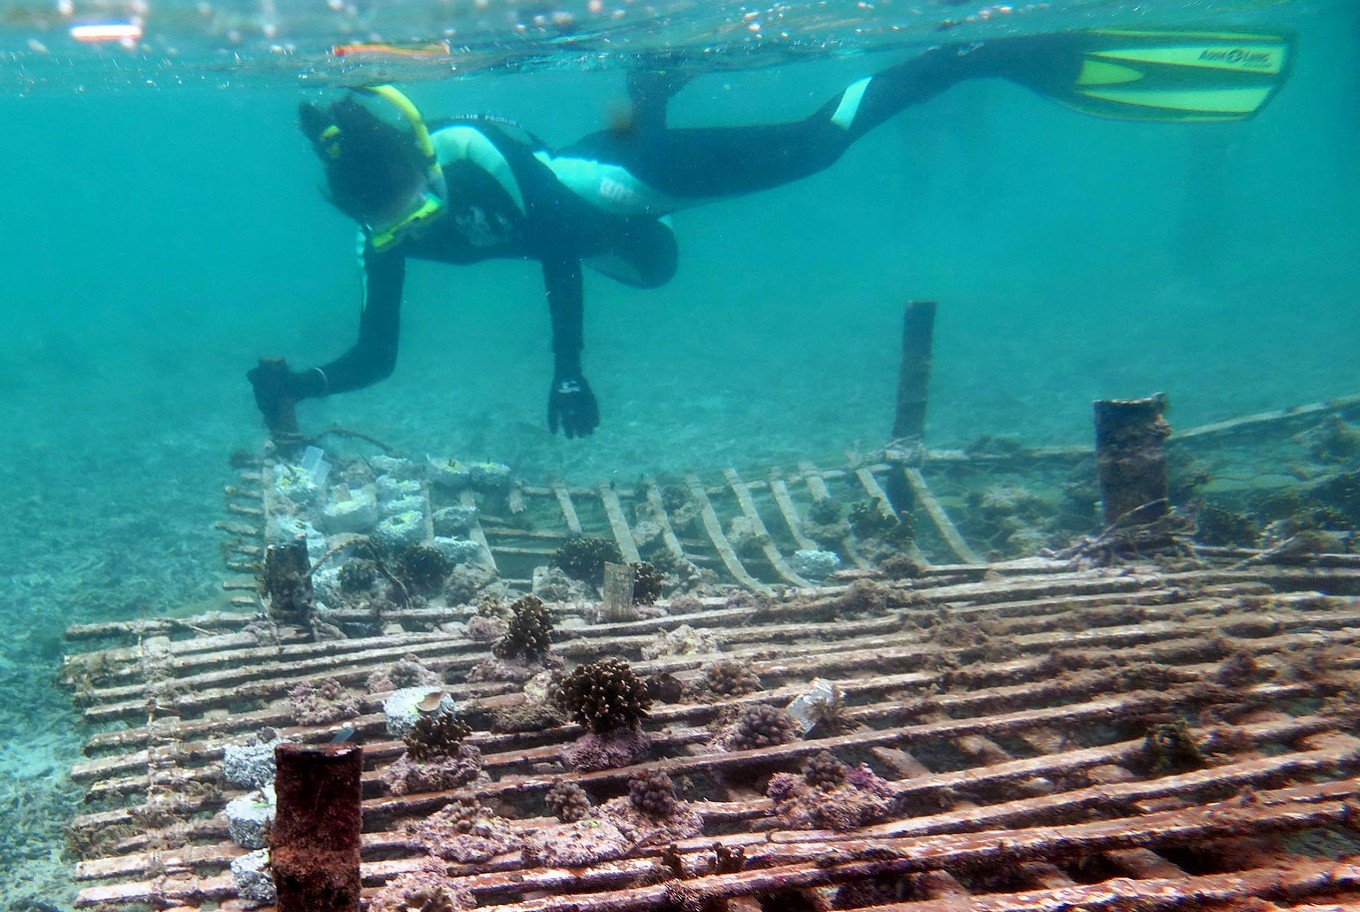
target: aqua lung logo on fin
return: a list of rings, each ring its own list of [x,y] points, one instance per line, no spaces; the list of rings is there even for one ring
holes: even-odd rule
[[[1253,50],[1240,47],[1235,48],[1203,49],[1198,58],[1205,63],[1218,64],[1226,64],[1245,69],[1266,70],[1272,68],[1272,57],[1269,52],[1262,50]]]

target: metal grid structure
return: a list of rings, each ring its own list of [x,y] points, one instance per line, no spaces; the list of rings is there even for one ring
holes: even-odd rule
[[[332,678],[352,686],[410,652],[443,675],[471,721],[493,782],[470,789],[524,828],[547,828],[541,796],[554,781],[574,780],[598,796],[617,794],[640,767],[690,778],[706,834],[677,846],[695,876],[685,886],[713,899],[793,902],[796,894],[816,908],[854,908],[836,888],[882,877],[899,884],[892,910],[1198,908],[1211,899],[1239,909],[1247,897],[1288,898],[1300,908],[1360,908],[1359,867],[1307,854],[1307,847],[1354,822],[1360,757],[1346,675],[1359,666],[1360,600],[1317,593],[1360,591],[1360,562],[1337,556],[1330,567],[1307,570],[1258,566],[1175,573],[1077,570],[1053,563],[939,567],[919,581],[833,589],[732,607],[714,598],[692,613],[626,623],[573,627],[553,650],[568,662],[622,656],[641,672],[694,677],[705,656],[640,661],[641,649],[657,632],[687,624],[716,635],[726,656],[751,660],[766,689],[728,702],[660,705],[645,724],[655,743],[652,759],[638,767],[582,774],[557,768],[559,749],[580,733],[570,725],[519,736],[486,733],[485,714],[521,699],[511,684],[465,682],[487,647],[441,633],[395,633],[380,639],[311,643],[285,628],[267,645],[242,629],[250,618],[224,616],[74,628],[73,638],[122,637],[128,642],[68,660],[88,721],[109,727],[92,737],[74,777],[88,786],[92,810],[75,821],[82,908],[241,908],[225,866],[242,850],[227,842],[218,765],[225,740],[269,725],[307,741],[328,739],[335,727],[297,728],[282,697],[299,681]],[[653,909],[663,905],[664,886],[653,882],[660,846],[643,846],[622,861],[569,870],[534,868],[512,854],[465,872],[480,904],[508,911]],[[868,764],[893,783],[901,817],[851,834],[781,830],[758,786],[770,770],[791,770],[822,749]],[[377,773],[402,752],[384,733],[379,695],[369,695],[355,725],[366,739],[364,879],[372,887],[413,866],[420,852],[400,824],[428,814],[461,793],[384,795]],[[754,702],[784,705],[817,677],[836,680],[846,696],[849,733],[753,751],[707,753],[710,726],[726,709]],[[1211,753],[1205,769],[1150,775],[1142,760],[1147,726],[1172,712],[1192,721],[1191,735]],[[1223,661],[1235,653],[1250,653],[1261,674],[1253,684],[1223,685]],[[741,872],[707,873],[714,841],[747,853]],[[424,626],[432,619],[416,611],[390,618],[393,625]],[[1144,906],[1109,906],[1113,895],[1147,900]]]
[[[385,734],[381,694],[365,693],[355,726],[365,743],[364,882],[370,890],[418,864],[422,851],[404,827],[459,797],[476,796],[525,831],[551,832],[542,797],[554,782],[575,781],[598,799],[620,794],[638,769],[660,769],[686,782],[705,833],[673,847],[639,844],[624,859],[570,870],[531,865],[515,852],[460,871],[479,905],[502,912],[624,912],[675,909],[674,875],[703,908],[748,912],[1138,909],[1360,909],[1360,866],[1336,859],[1349,850],[1360,790],[1356,697],[1360,690],[1360,556],[1315,555],[1306,566],[1273,566],[1252,552],[1205,548],[1197,565],[1132,565],[1106,571],[1050,559],[984,563],[950,515],[961,503],[934,490],[951,470],[993,471],[1009,457],[925,450],[909,461],[857,460],[830,469],[809,463],[747,479],[729,468],[718,480],[687,476],[678,487],[698,511],[698,522],[679,530],[669,522],[667,485],[646,479],[635,488],[515,485],[494,499],[461,493],[481,511],[471,536],[487,546],[503,577],[517,587],[571,534],[608,534],[629,561],[640,555],[632,534],[639,503],[660,524],[665,549],[757,594],[692,600],[659,618],[594,624],[560,604],[554,654],[570,663],[620,656],[641,673],[694,681],[713,654],[642,659],[657,634],[687,625],[714,637],[723,657],[749,661],[765,688],[746,697],[657,705],[644,725],[654,743],[648,761],[623,769],[578,774],[562,767],[560,751],[582,733],[573,725],[524,734],[491,734],[490,715],[524,700],[516,684],[467,680],[488,647],[446,631],[474,609],[437,606],[388,609],[381,637],[315,642],[290,627],[262,623],[256,580],[271,503],[267,462],[243,459],[239,481],[227,490],[227,586],[239,611],[73,627],[65,674],[94,733],[73,776],[88,787],[87,811],[72,823],[82,909],[242,909],[226,866],[243,851],[228,840],[222,809],[232,795],[218,772],[225,743],[268,726],[307,743],[329,740],[338,726],[297,726],[286,696],[299,682],[332,680],[360,692],[369,675],[412,653],[446,680],[493,780],[456,792],[386,795],[379,775],[403,750]],[[913,504],[930,529],[916,538],[923,575],[894,582],[873,573],[852,538],[841,545],[851,567],[833,585],[813,586],[791,569],[789,555],[812,544],[800,525],[809,505],[826,498]],[[892,782],[894,819],[851,833],[784,829],[762,787],[772,771],[793,771],[825,749]],[[758,750],[713,752],[713,727],[743,705],[786,705],[818,678],[835,681],[847,700],[842,733]],[[1158,770],[1148,764],[1147,734],[1175,718],[1209,759],[1201,769]],[[1188,432],[1185,441],[1266,428],[1289,432],[1357,405],[1354,398]],[[1032,466],[1091,461],[1090,452],[1051,449],[1024,455]],[[758,537],[741,553],[724,532],[733,517],[745,517]],[[746,853],[742,870],[718,869],[714,845]],[[1228,666],[1250,657],[1251,679],[1229,678]]]
[[[633,487],[602,482],[596,486],[514,484],[504,495],[461,493],[462,502],[478,506],[480,519],[470,535],[488,548],[500,574],[513,588],[528,591],[531,568],[545,563],[568,537],[585,534],[613,539],[628,562],[640,559],[633,533],[640,507],[660,526],[666,554],[715,571],[721,580],[765,593],[780,587],[809,587],[789,563],[795,550],[821,547],[805,533],[809,508],[831,497],[845,505],[868,500],[893,513],[905,508],[917,517],[915,557],[927,563],[968,563],[1033,554],[1006,553],[1004,544],[988,539],[968,495],[987,486],[1061,490],[1065,478],[1095,475],[1095,458],[1091,448],[1065,447],[964,450],[920,449],[894,452],[890,446],[886,453],[852,454],[840,466],[808,462],[743,475],[731,467],[707,480],[692,474],[668,484],[648,477]],[[1216,475],[1232,486],[1263,485],[1269,475],[1298,487],[1300,480],[1287,478],[1281,466],[1304,455],[1298,439],[1332,421],[1360,412],[1360,394],[1324,402],[1244,417],[1178,432],[1167,443],[1173,452],[1208,462]],[[263,485],[267,463],[245,459],[237,483],[226,489],[226,506],[233,519],[221,522],[229,568],[243,575],[226,586],[252,594],[263,553],[267,495]],[[677,493],[699,510],[692,531],[672,523],[673,497]],[[726,532],[735,518],[745,519],[756,531],[754,544],[740,549]],[[852,536],[836,544],[849,566],[864,569],[870,565]],[[1092,531],[1094,500],[1087,500],[1085,516],[1069,519],[1068,534]],[[254,609],[254,595],[241,595],[238,606]],[[1062,504],[1048,504],[1055,522],[1061,522]]]

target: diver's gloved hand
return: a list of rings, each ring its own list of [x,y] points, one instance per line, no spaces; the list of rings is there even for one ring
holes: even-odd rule
[[[297,429],[294,407],[298,400],[317,393],[310,389],[309,374],[292,371],[283,358],[261,358],[257,366],[246,373],[252,386],[256,403],[271,434],[296,433]]]
[[[556,435],[560,426],[566,437],[571,438],[589,436],[599,424],[598,404],[585,378],[578,373],[555,375],[549,395],[548,410],[548,420],[550,431]]]

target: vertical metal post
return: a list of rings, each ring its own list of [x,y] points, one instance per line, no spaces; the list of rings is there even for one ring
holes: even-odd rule
[[[1145,524],[1161,518],[1168,513],[1168,488],[1166,454],[1164,443],[1171,429],[1163,417],[1167,404],[1167,396],[1159,393],[1150,398],[1131,400],[1099,400],[1094,403],[1096,447],[1104,520],[1107,525],[1126,524]]]
[[[269,614],[275,621],[309,627],[314,606],[314,596],[310,575],[310,560],[305,536],[299,536],[293,541],[269,546],[266,550],[261,585],[263,593],[268,599]]]
[[[361,891],[360,861],[362,748],[354,744],[305,745],[286,742],[275,748],[277,812],[271,836],[270,861],[278,896],[277,912],[359,912]]]
[[[922,439],[924,435],[928,389],[931,366],[933,329],[937,304],[933,301],[912,301],[906,305],[903,324],[902,351],[897,396],[895,420],[892,435],[894,439],[909,438]]]
[[[607,622],[622,622],[636,620],[636,613],[634,607],[634,572],[631,565],[608,562],[604,564],[603,597],[603,616]]]

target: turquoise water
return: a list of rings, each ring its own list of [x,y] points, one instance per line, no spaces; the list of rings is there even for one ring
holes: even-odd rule
[[[602,429],[586,442],[548,436],[543,405],[551,367],[538,269],[509,262],[465,268],[417,264],[410,270],[398,373],[377,388],[301,407],[307,428],[339,423],[368,431],[411,453],[438,452],[505,461],[529,478],[632,479],[645,472],[765,465],[880,445],[890,426],[902,303],[915,297],[939,300],[929,437],[942,446],[1005,433],[1039,444],[1087,441],[1091,398],[1168,391],[1182,426],[1357,391],[1360,186],[1354,155],[1360,132],[1360,18],[1352,4],[1162,4],[1121,11],[1117,4],[1057,4],[1015,21],[1043,29],[1151,16],[1292,27],[1302,35],[1296,74],[1268,111],[1250,123],[1216,126],[1123,124],[1082,117],[1006,84],[967,84],[882,126],[825,173],[786,188],[678,214],[682,268],[666,288],[640,292],[588,277],[586,371],[602,403]],[[231,450],[263,439],[244,373],[259,355],[283,354],[298,366],[329,359],[353,341],[359,291],[351,225],[319,196],[319,169],[293,122],[302,84],[360,79],[366,69],[327,69],[308,57],[276,66],[254,38],[238,72],[205,49],[178,70],[150,57],[54,49],[64,32],[47,5],[0,4],[10,56],[0,104],[0,209],[9,217],[3,263],[0,468],[0,608],[7,625],[0,651],[0,760],[7,772],[0,793],[0,900],[19,910],[34,896],[65,908],[60,826],[79,794],[62,781],[80,742],[65,697],[53,684],[68,622],[153,615],[218,598],[217,518]],[[982,8],[944,4],[900,42],[886,26],[866,33],[809,19],[782,48],[732,41],[710,60],[684,58],[700,74],[672,105],[673,124],[746,123],[803,116],[855,79],[933,39],[937,22]],[[503,53],[499,68],[453,80],[420,66],[409,93],[430,114],[493,110],[519,120],[556,145],[599,127],[622,100],[623,59],[598,54],[598,35]],[[633,22],[619,46],[641,52],[659,45],[666,27]],[[711,21],[671,23],[696,48]],[[502,48],[499,20],[480,32],[478,48]],[[985,38],[991,25],[965,22],[958,33]]]

